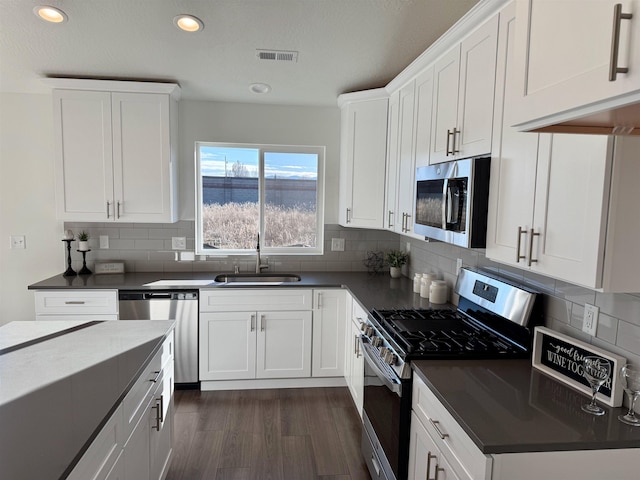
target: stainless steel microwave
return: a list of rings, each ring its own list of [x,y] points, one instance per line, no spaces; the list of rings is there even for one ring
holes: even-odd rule
[[[416,195],[414,225],[414,232],[429,238],[469,248],[484,248],[486,244],[487,218],[490,168],[490,157],[480,157],[449,162],[418,168],[416,172]]]

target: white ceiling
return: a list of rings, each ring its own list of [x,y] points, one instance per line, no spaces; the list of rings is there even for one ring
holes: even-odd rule
[[[0,0],[0,92],[46,93],[51,90],[40,79],[45,76],[62,76],[173,81],[182,85],[182,98],[208,100],[296,105],[334,106],[340,93],[385,86],[479,0],[96,0]],[[63,10],[70,20],[63,24],[47,24],[31,12],[39,4],[53,5]],[[203,31],[189,35],[173,26],[173,18],[182,12],[198,16],[206,24]],[[256,48],[299,51],[298,63],[257,60]],[[264,96],[251,93],[247,87],[255,81],[270,84],[273,90]]]

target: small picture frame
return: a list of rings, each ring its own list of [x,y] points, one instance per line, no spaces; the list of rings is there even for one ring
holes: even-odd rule
[[[595,346],[547,328],[543,327],[535,327],[532,362],[533,367],[558,380],[590,396],[592,392],[588,382],[582,373],[582,361],[585,356],[596,355],[611,363],[611,377],[601,386],[596,399],[609,406],[616,407],[622,406],[623,390],[619,378],[619,371],[626,362],[626,358],[617,355]]]

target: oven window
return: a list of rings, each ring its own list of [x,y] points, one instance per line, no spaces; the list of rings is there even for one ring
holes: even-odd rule
[[[437,180],[422,180],[417,182],[416,195],[416,216],[415,220],[417,224],[429,226],[437,228],[443,228],[443,207],[444,195],[443,195],[444,181],[442,178]]]

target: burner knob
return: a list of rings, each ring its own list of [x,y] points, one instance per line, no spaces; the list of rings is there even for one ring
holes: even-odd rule
[[[379,337],[374,335],[372,339],[372,344],[374,347],[378,347],[382,345],[382,339]]]
[[[360,330],[363,332],[365,332],[367,327],[367,324],[366,323],[361,321],[360,324]]]
[[[384,359],[385,356],[389,350],[387,347],[381,347],[379,353],[380,357],[382,357]]]
[[[374,333],[374,329],[371,327],[367,326],[364,331],[365,335],[369,337],[372,337]]]
[[[390,365],[393,365],[396,361],[397,358],[395,354],[394,354],[389,350],[386,351],[383,358],[384,362]]]

